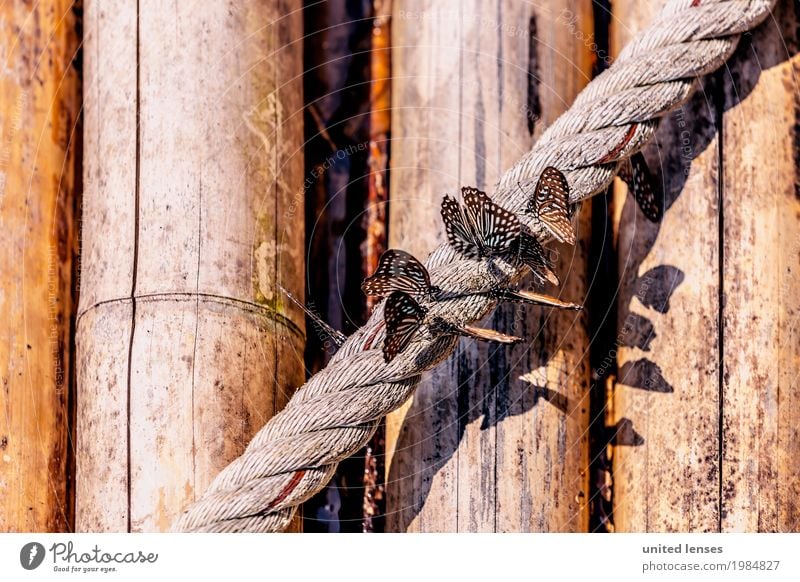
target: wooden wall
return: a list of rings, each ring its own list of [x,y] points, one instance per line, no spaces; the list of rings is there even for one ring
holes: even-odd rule
[[[614,520],[617,531],[797,531],[800,527],[800,448],[798,414],[800,403],[800,359],[797,298],[800,294],[800,209],[797,186],[798,37],[796,4],[781,0],[774,16],[752,34],[744,35],[735,57],[686,105],[669,115],[646,153],[651,166],[664,181],[667,211],[661,224],[649,224],[620,185],[615,210],[618,266],[621,284],[618,305],[620,331],[631,321],[631,332],[622,334],[617,350],[619,367],[613,399],[612,424],[626,418],[643,441],[639,445],[614,447]],[[617,50],[651,19],[657,7],[634,0],[616,0],[612,39]]]
[[[65,531],[72,527],[68,462],[73,446],[68,429],[72,357],[71,345],[73,268],[78,232],[76,207],[80,176],[76,161],[80,151],[80,83],[77,56],[79,41],[72,1],[44,0],[34,3],[14,1],[0,3],[0,241],[0,384],[0,531]]]
[[[7,2],[0,9],[0,316],[7,323],[0,349],[0,531],[163,531],[304,381],[304,316],[277,291],[278,282],[301,298],[305,280],[301,0],[245,1],[229,6],[186,0],[168,11],[154,1],[85,0],[82,20],[70,1]],[[559,247],[562,287],[547,291],[582,302],[594,286],[612,286],[613,303],[600,308],[617,317],[612,341],[592,341],[587,315],[505,305],[485,324],[527,338],[527,343],[507,349],[464,341],[449,361],[425,377],[413,399],[386,421],[386,531],[588,531],[590,462],[607,443],[588,443],[592,412],[605,419],[613,465],[597,496],[611,494],[614,531],[799,531],[800,521],[800,331],[800,191],[798,187],[798,7],[790,0],[780,0],[775,15],[742,41],[737,53],[686,105],[668,115],[645,156],[664,189],[665,217],[659,224],[649,223],[618,182],[611,204],[583,205],[577,247]],[[598,58],[593,13],[607,4],[559,0],[397,0],[392,3],[392,127],[371,112],[372,211],[382,207],[385,154],[391,163],[390,246],[404,248],[422,258],[444,238],[438,207],[442,196],[468,184],[488,190],[587,84]],[[652,19],[661,3],[613,0],[610,58]],[[609,211],[618,281],[597,278],[588,250],[592,227],[604,224]],[[592,372],[611,389],[590,392],[589,355],[604,366]],[[366,261],[373,264],[383,235],[375,214],[376,245]]]
[[[588,526],[588,340],[585,315],[507,306],[491,318],[487,325],[525,337],[527,342],[508,350],[464,340],[447,363],[425,376],[410,403],[387,418],[387,531],[585,531]],[[575,95],[590,80],[592,63],[589,45],[581,39],[592,34],[591,2],[550,1],[541,3],[473,0],[466,2],[395,2],[393,10],[393,100],[390,214],[390,246],[403,248],[422,258],[444,239],[439,207],[442,196],[468,184],[490,191],[502,172],[531,146],[544,127],[568,107]],[[576,248],[562,246],[559,273],[565,282],[562,288],[549,290],[568,299],[583,300],[587,290],[586,263],[590,219],[588,205],[579,220],[580,242]]]

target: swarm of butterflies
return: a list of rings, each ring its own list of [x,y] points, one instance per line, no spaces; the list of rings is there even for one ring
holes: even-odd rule
[[[366,294],[386,298],[384,309],[385,337],[383,344],[384,361],[388,363],[407,348],[422,325],[426,324],[440,332],[507,344],[519,342],[522,338],[470,325],[455,325],[436,318],[426,322],[428,311],[416,299],[441,300],[452,296],[431,283],[430,275],[424,265],[412,255],[399,249],[390,249],[382,254],[376,272],[363,281],[362,288]],[[552,260],[534,235],[524,231],[517,216],[494,202],[484,191],[465,186],[461,191],[461,201],[447,195],[442,199],[441,212],[449,244],[462,256],[469,259],[500,258],[519,261],[530,269],[537,280],[558,285],[559,281],[552,269]],[[525,209],[525,213],[535,216],[549,235],[564,243],[575,244],[576,238],[571,219],[574,208],[569,202],[569,185],[563,173],[551,166],[543,171]],[[657,204],[649,171],[641,154],[636,154],[620,173],[646,217],[655,223],[661,219],[661,207]],[[485,291],[472,293],[486,295],[498,300],[522,302],[579,311],[582,306],[547,295],[525,290],[516,290],[497,285]],[[346,337],[332,328],[287,293],[339,346]]]

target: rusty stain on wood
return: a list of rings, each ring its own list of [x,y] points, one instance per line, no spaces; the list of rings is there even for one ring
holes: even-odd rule
[[[800,527],[800,374],[798,311],[800,292],[800,200],[797,196],[798,156],[797,144],[800,58],[798,54],[798,3],[782,0],[768,22],[751,35],[745,35],[723,78],[722,148],[722,330],[722,443],[721,529],[725,531],[796,532]]]
[[[620,286],[616,353],[618,369],[609,431],[628,424],[644,438],[641,446],[618,440],[613,453],[614,491],[614,523],[616,531],[714,531],[718,524],[718,427],[719,423],[718,326],[719,239],[718,196],[719,164],[715,105],[705,96],[715,88],[709,79],[691,101],[664,119],[655,142],[644,150],[656,178],[664,183],[666,213],[660,225],[647,221],[619,179],[613,212]],[[657,6],[629,1],[613,3],[614,10],[626,15],[624,27],[612,21],[613,54],[656,15]],[[653,331],[644,343],[636,341],[633,319],[647,319]],[[647,300],[654,293],[663,297],[659,302]]]

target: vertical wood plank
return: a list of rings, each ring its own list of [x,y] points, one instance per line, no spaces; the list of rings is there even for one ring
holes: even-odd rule
[[[588,531],[589,340],[586,315],[581,313],[508,305],[500,309],[493,325],[526,338],[526,343],[509,349],[506,361],[499,360],[500,377],[497,399],[497,449],[496,458],[497,486],[496,530],[501,531]],[[593,37],[593,16],[591,2],[547,2],[526,13],[515,2],[506,2],[508,24],[519,22],[529,32],[504,52],[505,95],[527,96],[525,108],[504,97],[502,131],[518,138],[511,141],[522,144],[526,132],[533,128],[533,140],[566,109],[591,78],[592,61],[591,44],[581,40]],[[559,252],[558,270],[563,286],[548,290],[555,295],[583,303],[589,288],[587,261],[591,224],[591,204],[584,204],[576,222],[578,245],[552,245]],[[505,148],[501,154],[501,168],[510,167],[524,152]]]
[[[723,156],[723,352],[722,530],[729,531],[797,532],[800,528],[800,404],[800,341],[798,301],[800,294],[800,204],[797,187],[798,162],[797,135],[799,87],[798,26],[797,3],[782,1],[766,24],[744,39],[724,75]]]
[[[588,389],[588,365],[581,362],[588,344],[583,320],[535,310],[504,308],[487,324],[527,335],[533,345],[507,350],[464,341],[450,360],[426,376],[409,405],[387,418],[387,531],[481,531],[586,530],[586,512],[579,502],[586,494],[588,403],[583,401]],[[394,85],[390,246],[404,248],[422,258],[444,238],[438,209],[442,195],[467,184],[490,190],[505,168],[531,147],[541,121],[554,119],[588,80],[591,65],[587,46],[555,24],[568,3],[550,2],[540,7],[514,2],[473,0],[467,3],[399,3],[394,12]],[[585,296],[584,247],[562,250],[562,272],[576,282],[562,292],[574,298]],[[578,25],[591,27],[591,3],[580,2]],[[530,47],[539,44],[540,55],[560,54],[531,65]],[[557,395],[565,412],[533,394]],[[541,20],[531,38],[532,18]],[[572,326],[573,340],[564,336]]]
[[[79,423],[82,428],[78,464],[82,481],[77,501],[78,527],[85,530],[160,531],[168,529],[175,515],[207,486],[218,471],[240,454],[256,430],[281,407],[303,379],[303,314],[279,295],[278,282],[299,297],[303,297],[302,158],[301,16],[298,2],[221,4],[178,3],[169,11],[151,0],[141,0],[137,6],[90,2],[87,6],[87,67],[93,79],[87,90],[87,182],[85,209],[87,271],[79,325]],[[113,330],[111,341],[102,342],[102,330]]]
[[[71,296],[73,258],[76,248],[76,153],[80,104],[80,79],[73,64],[79,44],[72,1],[49,0],[33,3],[13,1],[0,4],[0,214],[0,315],[3,325],[0,354],[0,532],[64,531],[73,527],[68,503],[67,470],[70,379],[70,335],[73,306]]]
[[[459,3],[451,0],[437,2],[427,1],[414,3],[394,2],[392,7],[393,85],[392,128],[389,247],[404,249],[422,259],[443,240],[439,214],[439,202],[444,193],[457,191],[459,184],[458,168],[461,155],[459,135],[460,120],[459,101],[461,77],[459,24],[457,19]],[[458,445],[458,412],[452,359],[425,375],[412,400],[386,419],[387,460],[387,510],[386,531],[457,531],[457,466],[449,462]],[[438,509],[430,513],[420,511],[426,502]]]
[[[616,355],[617,371],[610,431],[613,437],[614,523],[616,531],[716,531],[719,521],[719,276],[719,216],[718,193],[719,168],[718,115],[712,84],[709,80],[688,104],[664,118],[655,142],[644,151],[657,182],[664,184],[666,213],[660,225],[649,222],[617,179],[613,219],[617,249],[619,280],[617,341],[609,354]],[[617,54],[629,39],[650,22],[661,6],[632,0],[614,0],[611,37],[612,54]]]

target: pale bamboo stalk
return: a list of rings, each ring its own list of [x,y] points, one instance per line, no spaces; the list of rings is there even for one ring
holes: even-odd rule
[[[252,436],[286,401],[303,379],[304,315],[279,292],[278,283],[300,298],[303,294],[302,26],[299,0],[271,4],[250,0],[231,5],[192,1],[177,3],[172,11],[151,0],[136,3],[91,1],[85,5],[86,151],[83,254],[84,268],[77,333],[78,361],[77,527],[83,531],[165,531],[180,511],[205,489],[217,472],[239,455]]]

